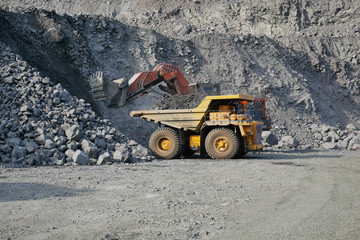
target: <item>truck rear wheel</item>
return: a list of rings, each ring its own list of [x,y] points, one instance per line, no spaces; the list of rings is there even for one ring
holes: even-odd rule
[[[211,158],[216,159],[229,159],[235,157],[238,152],[239,148],[239,139],[235,132],[230,129],[224,128],[216,128],[212,130],[211,130],[207,136],[205,140],[205,147],[206,151]]]
[[[180,141],[179,134],[174,130],[170,128],[165,127],[163,128],[159,128],[155,131],[153,133],[150,138],[149,142],[149,146],[151,150],[156,157],[166,159],[170,159],[179,157],[181,149],[180,145]]]

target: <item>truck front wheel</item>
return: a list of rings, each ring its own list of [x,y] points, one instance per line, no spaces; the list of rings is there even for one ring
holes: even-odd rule
[[[205,140],[205,148],[209,156],[214,159],[229,159],[235,157],[238,152],[239,148],[239,139],[235,132],[230,129],[224,128],[216,128],[212,130],[211,130],[207,136]]]
[[[181,151],[179,134],[174,130],[170,128],[165,127],[163,128],[158,128],[151,136],[149,142],[149,147],[153,153],[156,157],[166,159],[170,159],[179,157]]]

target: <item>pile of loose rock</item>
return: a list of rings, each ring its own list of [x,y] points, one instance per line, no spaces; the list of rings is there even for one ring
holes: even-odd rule
[[[99,118],[91,108],[90,104],[81,99],[72,96],[59,84],[55,85],[46,77],[41,77],[39,73],[16,55],[4,45],[0,44],[0,153],[0,162],[24,165],[70,165],[77,164],[81,165],[94,164],[129,163],[141,160],[151,160],[147,149],[126,137],[112,126],[109,120]]]
[[[344,130],[333,127],[327,125],[311,124],[309,129],[303,129],[300,131],[307,131],[309,135],[308,140],[306,144],[301,144],[292,136],[288,135],[285,133],[281,134],[278,130],[275,129],[268,132],[263,132],[263,139],[266,147],[276,149],[315,149],[332,150],[336,149],[349,150],[360,150],[360,131],[352,124],[348,124]]]

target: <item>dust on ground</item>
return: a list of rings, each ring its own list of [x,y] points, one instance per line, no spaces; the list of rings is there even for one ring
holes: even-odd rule
[[[245,239],[359,239],[360,235],[359,221],[360,197],[359,181],[360,161],[356,153],[352,152],[268,152],[247,156],[242,160],[229,160],[217,161],[206,159],[191,159],[160,161],[131,165],[87,166],[22,168],[0,168],[0,235],[5,239],[196,239],[238,239],[240,235]]]

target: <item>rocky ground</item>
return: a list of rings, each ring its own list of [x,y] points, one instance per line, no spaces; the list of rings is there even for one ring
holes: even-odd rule
[[[360,212],[360,187],[359,183],[360,163],[357,152],[297,152],[269,152],[253,155],[248,155],[242,160],[231,160],[217,161],[206,159],[191,159],[163,161],[154,161],[141,164],[119,165],[15,168],[0,168],[0,235],[2,239],[119,239],[240,239],[285,239],[340,239],[357,240],[360,236],[359,220]]]

